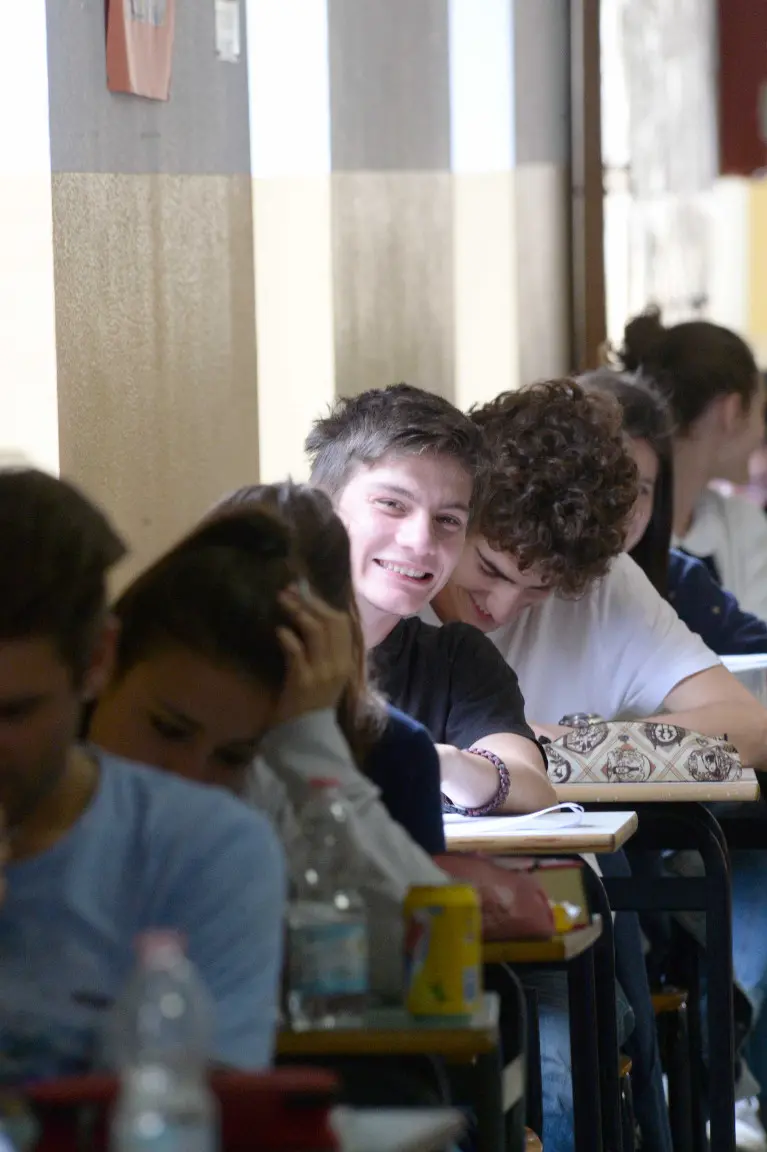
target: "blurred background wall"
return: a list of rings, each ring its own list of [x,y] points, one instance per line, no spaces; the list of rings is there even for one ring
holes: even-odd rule
[[[767,194],[763,183],[767,10],[746,0],[406,0],[240,0],[241,53],[233,64],[216,58],[214,3],[179,4],[170,102],[110,94],[105,85],[104,0],[29,0],[8,10],[0,52],[0,451],[22,454],[79,482],[111,511],[133,546],[129,572],[184,530],[223,492],[244,481],[306,475],[301,445],[309,422],[333,397],[405,378],[468,405],[526,381],[595,360],[604,333],[618,340],[627,315],[654,299],[672,320],[701,313],[730,324],[749,338],[767,361]]]

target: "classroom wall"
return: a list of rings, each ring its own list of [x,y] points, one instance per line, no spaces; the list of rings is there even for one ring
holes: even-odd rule
[[[268,480],[284,474],[305,475],[302,445],[308,419],[334,397],[404,379],[437,392],[465,407],[529,379],[564,371],[569,359],[568,23],[565,0],[354,0],[248,0],[257,331],[262,476]]]
[[[215,58],[214,4],[178,4],[170,102],[112,94],[106,89],[104,0],[32,0],[11,10],[14,32],[0,43],[0,114],[6,146],[1,159],[0,350],[7,370],[0,384],[0,449],[26,454],[79,483],[111,512],[133,549],[122,579],[189,527],[219,495],[242,482],[306,475],[302,441],[311,420],[337,396],[406,379],[469,406],[530,379],[568,368],[568,39],[567,0],[242,0],[242,57],[235,65]]]
[[[61,471],[105,504],[133,547],[126,573],[143,563],[194,522],[224,491],[258,476],[258,447],[247,70],[245,53],[238,64],[226,64],[215,58],[214,4],[178,4],[170,102],[164,103],[108,92],[105,81],[103,0],[47,0],[51,169]]]

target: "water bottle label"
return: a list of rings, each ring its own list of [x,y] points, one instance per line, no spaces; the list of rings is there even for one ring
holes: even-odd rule
[[[294,926],[291,933],[290,960],[290,989],[309,995],[364,995],[368,989],[366,926],[361,923],[353,924],[307,924]]]

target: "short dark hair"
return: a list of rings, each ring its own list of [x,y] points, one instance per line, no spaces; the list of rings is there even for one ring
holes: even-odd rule
[[[64,663],[70,668],[75,684],[79,684],[88,667],[96,637],[106,611],[106,577],[110,568],[125,554],[125,546],[103,513],[71,484],[34,469],[14,468],[0,470],[0,538],[4,560],[0,566],[0,639],[9,640],[36,638],[50,640]]]
[[[605,575],[611,560],[621,552],[637,493],[637,471],[621,432],[621,408],[609,397],[588,394],[572,379],[554,379],[504,393],[470,414],[484,432],[492,455],[487,497],[476,516],[476,528],[495,550],[511,554],[522,572],[534,567],[549,587],[563,595],[580,596],[591,582]]]
[[[618,360],[625,371],[641,371],[652,378],[670,405],[677,431],[683,436],[719,395],[738,394],[745,409],[750,405],[758,386],[758,371],[754,355],[744,340],[731,330],[707,321],[690,321],[665,328],[658,307],[651,307],[627,323]]]
[[[663,598],[668,598],[668,565],[673,523],[673,475],[672,422],[669,406],[651,379],[640,373],[634,376],[613,371],[608,368],[601,368],[578,377],[581,386],[614,397],[622,408],[624,433],[629,437],[646,441],[658,458],[658,470],[651,517],[644,534],[630,554]]]
[[[373,464],[390,452],[404,455],[426,453],[449,456],[464,467],[475,483],[475,495],[484,477],[487,457],[482,435],[470,418],[443,397],[400,382],[387,388],[370,390],[353,397],[337,399],[328,415],[315,421],[304,445],[311,464],[311,483],[334,497],[343,490],[357,464]]]

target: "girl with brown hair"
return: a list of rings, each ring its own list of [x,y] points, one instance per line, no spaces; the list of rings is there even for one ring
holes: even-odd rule
[[[347,536],[323,493],[287,484],[236,493],[193,532],[146,571],[120,596],[113,609],[120,626],[114,677],[91,715],[89,737],[108,750],[199,781],[226,787],[273,817],[294,868],[302,856],[299,810],[315,777],[337,779],[348,809],[348,871],[356,876],[368,906],[372,989],[383,996],[396,996],[401,990],[401,903],[410,884],[445,882],[429,855],[443,851],[438,756],[425,729],[384,706],[367,687],[362,641],[351,593]]]

